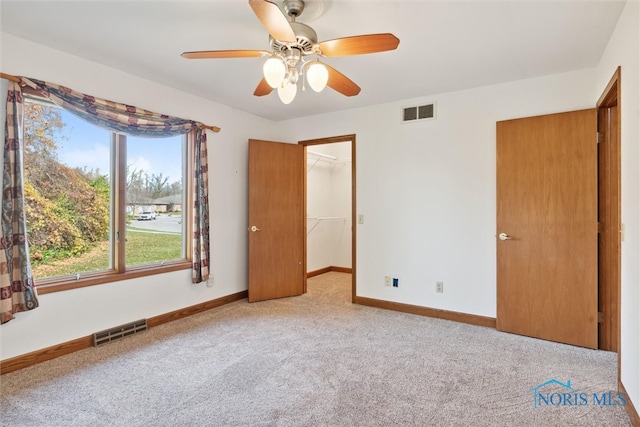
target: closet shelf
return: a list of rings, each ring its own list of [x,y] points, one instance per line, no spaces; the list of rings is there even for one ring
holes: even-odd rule
[[[319,161],[323,161],[333,163],[347,163],[351,162],[351,159],[343,158],[338,158],[334,156],[322,153],[318,153],[313,151],[307,150],[307,156],[315,157],[315,160],[313,160],[313,164],[309,167],[308,166],[307,172],[309,172]]]
[[[319,221],[330,220],[346,220],[346,218],[344,217],[331,217],[328,216],[324,217],[307,217],[308,220],[315,220]]]
[[[334,161],[338,159],[334,156],[322,153],[315,152],[310,150],[307,150],[307,155],[314,156],[323,159],[328,160],[332,160]]]

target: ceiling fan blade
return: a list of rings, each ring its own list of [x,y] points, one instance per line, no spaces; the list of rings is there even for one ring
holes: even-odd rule
[[[188,59],[207,59],[230,58],[261,57],[271,56],[271,52],[260,50],[218,50],[216,51],[201,51],[183,52],[181,56]]]
[[[266,0],[249,0],[249,4],[260,21],[265,28],[274,39],[284,42],[296,43],[297,38],[289,22],[276,4]]]
[[[325,63],[322,64],[327,68],[329,75],[327,85],[338,92],[348,97],[358,95],[362,89],[351,80],[343,74],[331,67]]]
[[[382,33],[347,37],[325,41],[318,44],[320,50],[324,56],[330,57],[354,55],[367,54],[392,50],[396,49],[399,44],[399,39],[392,34],[388,33]]]
[[[271,93],[273,89],[267,82],[265,78],[262,78],[255,90],[254,93],[255,96],[263,96],[267,95]]]

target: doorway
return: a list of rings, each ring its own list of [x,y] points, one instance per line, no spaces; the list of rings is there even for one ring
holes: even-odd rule
[[[583,332],[568,331],[566,335],[571,339],[542,337],[548,339],[571,343],[618,353],[618,377],[620,373],[620,286],[621,242],[623,238],[623,225],[621,221],[621,147],[620,142],[621,116],[619,103],[621,71],[618,66],[597,103],[593,120],[588,126],[597,129],[597,144],[590,145],[595,149],[594,161],[589,163],[589,168],[597,166],[594,174],[596,209],[593,221],[594,225],[596,262],[584,262],[590,271],[595,266],[595,275],[590,273],[590,283],[595,279],[596,286],[587,285],[585,280],[578,281],[586,287],[573,295],[584,297],[586,290],[589,295],[589,308],[583,317],[589,330],[589,338],[581,343],[571,342]],[[566,303],[553,310],[547,310],[563,298],[552,298],[532,312],[525,310],[540,294],[540,287],[557,281],[557,275],[533,282],[533,286],[523,287],[518,284],[526,279],[519,276],[508,277],[500,269],[500,251],[515,257],[518,249],[526,243],[516,234],[512,236],[504,232],[498,236],[498,329],[518,329],[513,332],[537,336],[529,331],[540,324],[539,318],[548,318],[569,312],[568,307],[579,302],[575,297],[565,298]],[[498,228],[509,228],[500,219],[500,197],[498,197]],[[528,291],[530,296],[520,295],[524,299],[514,304],[513,297]],[[522,153],[505,163],[508,167],[518,162]],[[537,256],[550,255],[550,250],[532,251]],[[593,141],[590,129],[582,138],[586,141]],[[567,287],[553,286],[551,292],[559,292]],[[530,163],[530,156],[524,156],[529,160],[517,172],[522,172]],[[551,131],[545,126],[537,126],[535,132],[543,129],[547,133]],[[546,162],[544,166],[535,168],[534,172],[550,168]],[[529,146],[534,147],[543,138],[536,138]],[[550,210],[545,210],[541,218],[548,219]],[[505,315],[504,310],[510,311],[510,307],[518,310],[509,312],[511,317]],[[555,320],[555,324],[570,324],[576,322],[564,322]],[[506,122],[498,125],[498,130],[507,126]],[[531,194],[531,186],[527,186],[525,194]],[[558,335],[560,328],[554,328],[553,334]],[[505,279],[506,285],[501,287],[501,277]],[[505,268],[515,263],[503,262]],[[547,227],[555,233],[559,228]],[[588,127],[581,124],[580,132]],[[566,161],[575,161],[575,155]],[[545,268],[553,264],[546,261]],[[534,131],[525,133],[531,137]],[[498,168],[501,157],[498,152]],[[593,154],[587,144],[588,153]],[[567,198],[562,197],[564,206]],[[571,215],[573,222],[577,215]],[[594,319],[597,329],[593,329]],[[567,145],[564,137],[563,147]],[[557,239],[561,244],[564,239]],[[593,258],[592,250],[589,260]],[[515,287],[509,291],[508,286]],[[528,256],[521,259],[529,260]],[[534,210],[528,209],[528,214]],[[536,268],[530,271],[540,271]],[[569,195],[574,193],[564,192]],[[541,232],[534,235],[540,236]]]
[[[307,278],[331,271],[351,273],[352,303],[356,299],[356,272],[355,266],[356,242],[355,221],[356,217],[355,202],[356,198],[355,189],[355,135],[345,135],[333,137],[302,141],[298,143],[305,147],[307,174],[304,195],[304,203],[307,222],[304,245],[305,249],[304,266],[306,272],[304,285],[305,293],[307,288]]]
[[[622,227],[621,218],[621,147],[620,138],[621,132],[620,107],[619,103],[621,70],[618,66],[597,103],[598,151],[598,238],[599,259],[598,264],[598,303],[599,319],[598,336],[600,349],[618,353],[618,364],[620,364],[620,278]]]

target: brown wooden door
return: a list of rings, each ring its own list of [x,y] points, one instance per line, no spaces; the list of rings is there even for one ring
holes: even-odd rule
[[[304,191],[306,172],[304,161],[304,149],[300,145],[254,140],[249,140],[249,273],[248,297],[250,302],[293,296],[302,294],[304,282],[304,242],[305,230]]]
[[[598,294],[597,181],[596,109],[586,110],[497,122],[497,328],[503,331],[591,348],[597,348]],[[499,239],[500,232],[508,235],[506,240]]]

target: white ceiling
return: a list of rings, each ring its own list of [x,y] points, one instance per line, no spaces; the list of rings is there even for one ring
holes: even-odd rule
[[[124,71],[259,116],[276,121],[381,103],[428,96],[440,93],[592,67],[597,64],[624,7],[624,1],[477,1],[379,0],[337,0],[309,1],[307,9],[298,20],[314,27],[320,41],[361,34],[391,32],[400,39],[398,50],[361,56],[326,58],[326,62],[356,82],[363,89],[357,97],[346,97],[328,88],[319,94],[312,91],[300,92],[291,105],[282,105],[275,92],[265,97],[254,97],[253,92],[261,78],[263,58],[188,60],[179,56],[182,51],[240,49],[268,50],[268,35],[245,0],[169,1],[158,0],[126,1],[60,1],[0,0],[2,31]]]

